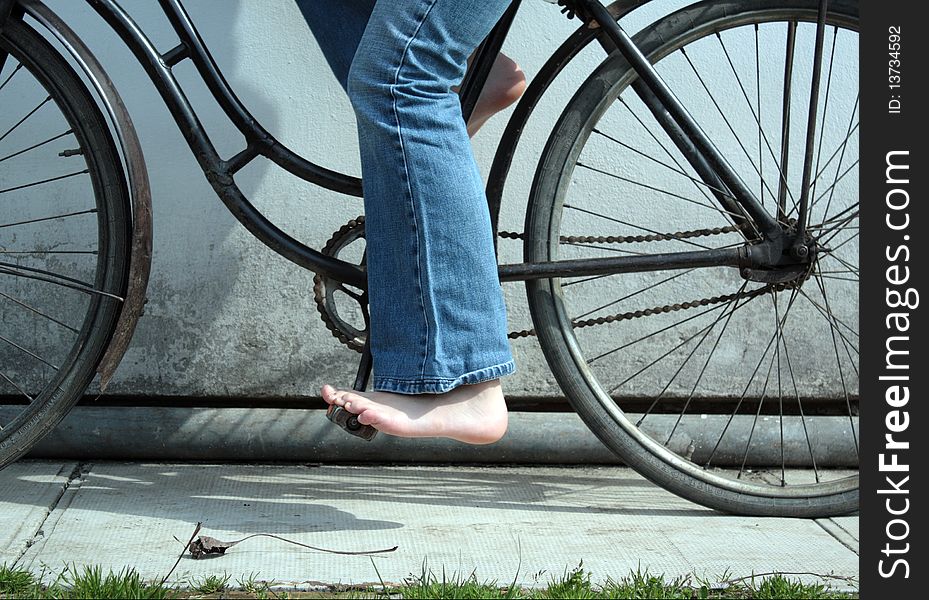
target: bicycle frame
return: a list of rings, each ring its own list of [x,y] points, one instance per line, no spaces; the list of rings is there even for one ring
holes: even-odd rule
[[[366,273],[363,267],[325,255],[304,245],[274,225],[252,205],[235,184],[234,175],[260,155],[302,179],[338,192],[361,197],[361,179],[320,167],[296,154],[263,128],[238,99],[218,67],[180,0],[158,0],[180,42],[173,48],[161,54],[116,0],[86,0],[128,47],[156,87],[212,187],[231,213],[257,238],[280,255],[305,268],[365,290]],[[764,237],[763,243],[725,249],[633,256],[498,265],[500,281],[507,281],[727,265],[735,267],[769,267],[781,262],[785,247],[793,240],[786,240],[781,225],[767,213],[673,95],[649,63],[599,0],[560,0],[562,4],[588,22],[588,27],[600,27],[606,36],[600,44],[612,43],[627,59],[641,78],[635,89],[674,139],[681,140],[685,156],[703,179],[714,188],[725,190],[716,198],[729,209],[740,207],[739,213],[749,214]],[[217,103],[246,140],[246,148],[226,160],[220,157],[171,70],[186,58],[191,60]],[[479,48],[460,89],[464,119],[468,119],[522,0],[515,0]],[[13,11],[12,18],[17,17],[15,0],[0,0],[0,9]],[[0,12],[0,19],[10,18],[4,12]],[[637,0],[636,5],[650,0]]]

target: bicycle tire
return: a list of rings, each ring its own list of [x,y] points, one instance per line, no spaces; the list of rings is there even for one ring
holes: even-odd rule
[[[19,83],[24,95],[34,90],[48,95],[38,111],[29,112],[28,125],[41,132],[44,124],[62,122],[70,131],[22,151],[2,152],[11,179],[25,171],[16,160],[48,160],[37,152],[55,151],[64,162],[83,159],[85,170],[57,179],[90,189],[94,205],[80,214],[33,215],[24,226],[15,196],[28,188],[31,200],[44,193],[38,206],[61,206],[63,212],[70,197],[52,183],[45,184],[42,176],[27,185],[15,185],[3,190],[15,195],[0,211],[0,224],[9,231],[20,231],[0,240],[0,249],[12,257],[0,277],[0,290],[6,311],[0,336],[6,331],[0,393],[15,401],[3,403],[7,420],[0,431],[0,469],[24,455],[60,422],[87,389],[114,333],[128,281],[131,228],[131,210],[120,158],[105,120],[86,87],[65,59],[38,33],[22,20],[7,21],[0,36],[0,48],[9,55],[4,84]],[[46,350],[56,356],[42,364],[19,364],[28,350],[27,362]],[[46,266],[52,259],[57,266],[86,265],[67,275]],[[74,245],[73,235],[90,244],[96,235],[94,249]],[[27,261],[44,255],[44,268]],[[57,256],[92,256],[87,262]],[[21,336],[32,327],[37,333],[26,341]],[[84,281],[71,275],[92,274],[92,281]],[[60,314],[66,307],[77,307],[71,315]],[[33,239],[35,246],[23,246],[21,240]],[[15,104],[17,88],[8,87]],[[55,251],[62,245],[80,250]],[[51,114],[45,105],[57,107],[59,112]],[[31,317],[39,324],[22,326]],[[22,120],[12,128],[23,132]],[[59,333],[51,334],[42,327],[54,328]],[[58,305],[59,314],[46,307]]]
[[[639,415],[637,424],[629,412],[620,405],[625,401],[612,397],[600,381],[609,375],[609,369],[602,367],[599,377],[592,367],[593,361],[608,353],[600,354],[593,360],[586,358],[585,349],[591,355],[598,340],[580,342],[577,334],[580,318],[570,317],[562,278],[527,280],[527,294],[531,317],[547,362],[566,397],[585,423],[600,440],[640,474],[664,488],[690,500],[724,512],[750,515],[808,517],[821,517],[850,513],[858,508],[858,475],[840,476],[829,481],[820,481],[820,472],[815,473],[816,482],[786,485],[783,476],[787,465],[781,461],[782,477],[780,482],[751,481],[744,480],[746,460],[755,430],[753,423],[742,460],[742,466],[734,478],[706,463],[701,465],[693,459],[693,445],[673,451],[669,449],[677,424],[664,443],[656,438],[658,434],[646,432],[641,426],[645,419]],[[548,261],[564,257],[562,247],[584,245],[565,238],[567,231],[561,231],[564,223],[573,219],[572,215],[586,210],[579,206],[581,201],[593,198],[605,203],[606,199],[594,190],[583,195],[575,190],[580,187],[575,180],[579,164],[589,171],[597,171],[580,160],[586,146],[598,143],[590,141],[600,121],[611,107],[620,103],[628,109],[630,101],[622,96],[633,93],[630,87],[636,76],[619,52],[613,52],[600,64],[580,87],[562,113],[550,136],[540,159],[531,189],[525,224],[526,240],[524,247],[524,257],[527,262]],[[708,0],[688,6],[660,19],[633,37],[636,44],[661,73],[662,61],[670,57],[682,64],[692,61],[685,48],[696,58],[703,51],[708,58],[711,52],[695,44],[718,38],[725,50],[723,35],[755,35],[755,61],[760,63],[758,48],[759,31],[767,32],[771,24],[795,22],[805,27],[810,23],[815,31],[818,2],[814,0],[749,0],[733,3]],[[643,219],[640,224],[621,232],[630,238],[636,235],[650,238],[645,243],[659,243],[663,240],[658,234],[679,229],[658,229],[657,221],[647,221],[645,215],[660,212],[665,208],[652,201],[641,200],[638,209],[627,209],[622,220],[603,215],[612,220],[608,225],[615,228],[617,223],[629,224],[630,212]],[[702,295],[687,287],[676,300],[667,300],[663,308],[640,303],[637,311],[627,307],[627,312],[606,323],[615,322],[616,329],[624,326],[631,331],[633,319],[647,317],[674,314],[683,307],[690,308],[687,302]],[[835,29],[834,48],[841,26],[843,35],[857,30],[858,16],[857,2],[836,1],[830,3],[827,24]],[[787,345],[783,339],[787,316],[798,293],[792,291],[793,295],[782,320],[776,313],[774,329],[775,348],[778,355],[778,393],[780,402],[781,446],[781,460],[784,461],[785,447],[783,424],[785,417],[780,377],[783,368],[780,353],[781,344]],[[654,399],[647,410],[652,411],[659,401],[674,401],[684,406],[681,416],[686,412],[710,362],[708,357],[703,370],[695,375],[696,382],[688,397],[685,390],[678,398],[666,393],[678,375],[682,372],[690,358],[686,358],[658,395],[653,395],[646,399]],[[849,428],[857,451],[856,417],[849,401],[850,396],[843,374],[842,385],[849,408]],[[620,165],[625,170],[619,178],[629,182],[641,177],[647,170],[624,164]],[[800,408],[800,421],[810,447],[810,456],[816,469],[813,444],[807,429],[807,422],[798,391],[797,403]],[[760,93],[763,83],[758,76],[756,85],[759,96],[756,119],[761,132],[762,103]],[[632,296],[646,292],[645,297],[652,293],[645,283],[637,284],[633,281],[630,290]],[[757,424],[766,395],[767,386],[761,391],[755,420]],[[639,151],[639,157],[654,169],[655,155],[647,156],[648,152]],[[762,133],[758,133],[759,165],[764,165]],[[714,297],[717,305],[725,294],[723,290],[715,289],[705,295]],[[733,411],[733,416],[746,408],[741,406],[747,395],[744,390]],[[761,198],[766,194],[763,168],[758,168],[758,174],[761,184]],[[696,244],[695,239],[678,236],[672,243]],[[729,310],[734,313],[741,308],[742,299],[728,300],[733,307]],[[608,281],[633,280],[631,275],[613,275]],[[700,114],[699,122],[709,118],[707,112],[690,108],[692,114]],[[580,199],[575,204],[565,205],[569,192]],[[712,450],[714,454],[728,430],[724,428]],[[615,235],[610,241],[602,235],[589,238],[600,243],[617,240]],[[778,311],[776,297],[781,291],[771,291],[774,312]],[[820,232],[825,232],[829,208],[827,204]],[[843,360],[836,345],[838,371],[842,371]],[[781,104],[792,106],[794,102],[792,89],[785,86],[784,90],[791,90],[790,101]],[[780,140],[790,149],[789,135],[782,135]],[[698,230],[702,236],[713,230],[709,225]],[[791,53],[791,71],[785,82],[793,81],[793,58]],[[736,403],[734,397],[719,395],[720,400]],[[666,217],[665,225],[677,216],[672,210]],[[743,87],[742,92],[750,108],[752,100]],[[635,204],[632,195],[621,198],[628,204]],[[712,226],[722,226],[733,224],[721,219]],[[789,119],[782,113],[782,134]],[[671,84],[673,90],[677,84],[679,92],[684,86],[679,80]],[[739,89],[732,89],[732,98],[739,98]],[[788,183],[788,176],[780,171],[779,178]],[[622,368],[635,368],[615,365],[611,369],[618,372]],[[635,118],[642,118],[629,108],[627,112]],[[579,209],[566,215],[565,207]],[[597,295],[601,302],[605,292],[601,289]],[[709,352],[712,358],[717,348],[715,344]],[[617,157],[609,167],[615,167],[620,161]],[[759,363],[767,360],[767,348]],[[671,354],[663,354],[655,362],[663,360]],[[716,100],[711,103],[706,99],[710,112]],[[739,77],[737,66],[732,66],[732,71]],[[851,113],[853,118],[857,108],[857,100]],[[756,376],[753,372],[745,390]],[[662,145],[663,151],[672,156],[667,147]],[[784,63],[786,68],[789,59],[785,53]],[[567,285],[583,282],[575,279]],[[662,382],[653,384],[656,391]],[[669,280],[664,280],[658,287],[665,285]],[[586,282],[598,279],[587,277]],[[721,124],[715,131],[723,131]],[[719,332],[719,339],[723,339],[723,332]],[[712,92],[706,87],[707,92],[712,98]],[[853,358],[846,345],[845,351]],[[616,351],[624,347],[617,344]],[[694,67],[694,72],[699,74],[699,69]],[[789,109],[781,109],[789,115]],[[829,328],[836,327],[831,321]],[[613,138],[616,144],[623,143]],[[771,367],[767,367],[770,378]],[[794,377],[792,366],[790,376]],[[845,145],[850,141],[846,136]],[[693,98],[698,98],[695,90]],[[773,352],[770,361],[774,362]],[[703,343],[702,337],[697,345]]]

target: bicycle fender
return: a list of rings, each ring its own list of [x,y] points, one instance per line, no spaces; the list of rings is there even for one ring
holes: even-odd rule
[[[39,0],[18,0],[23,10],[47,29],[69,53],[93,87],[95,94],[115,133],[117,147],[121,152],[132,205],[133,225],[128,288],[121,308],[114,335],[97,369],[100,379],[100,391],[104,391],[127,349],[139,319],[143,314],[151,265],[152,245],[152,223],[151,192],[146,165],[139,140],[127,109],[114,84],[99,62],[79,36],[55,13]],[[13,0],[0,0],[0,9],[7,3]]]

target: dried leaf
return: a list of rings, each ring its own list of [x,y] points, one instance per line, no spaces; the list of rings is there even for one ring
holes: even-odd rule
[[[224,542],[212,537],[206,536],[201,536],[189,543],[187,547],[194,559],[198,559],[205,555],[224,554],[227,549],[242,541]]]

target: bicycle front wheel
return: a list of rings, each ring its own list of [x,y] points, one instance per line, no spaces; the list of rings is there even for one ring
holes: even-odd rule
[[[60,54],[27,24],[13,19],[0,31],[0,184],[0,469],[24,454],[63,418],[88,386],[113,334],[127,285],[129,242],[131,234],[128,195],[119,158],[105,121],[83,83]]]
[[[530,310],[546,359],[568,399],[593,432],[635,469],[658,484],[689,499],[720,510],[744,514],[815,517],[847,513],[858,508],[858,418],[858,3],[832,0],[826,20],[813,149],[808,229],[818,251],[809,271],[786,282],[764,283],[727,266],[532,280],[526,283]],[[717,203],[718,190],[704,182],[633,90],[637,75],[617,51],[606,58],[572,98],[552,133],[535,176],[526,223],[525,260],[542,261],[665,253],[744,246],[759,237],[750,219]],[[787,229],[796,222],[806,150],[818,2],[814,0],[746,0],[737,3],[702,1],[660,19],[637,35],[634,40],[692,116],[772,216]]]

